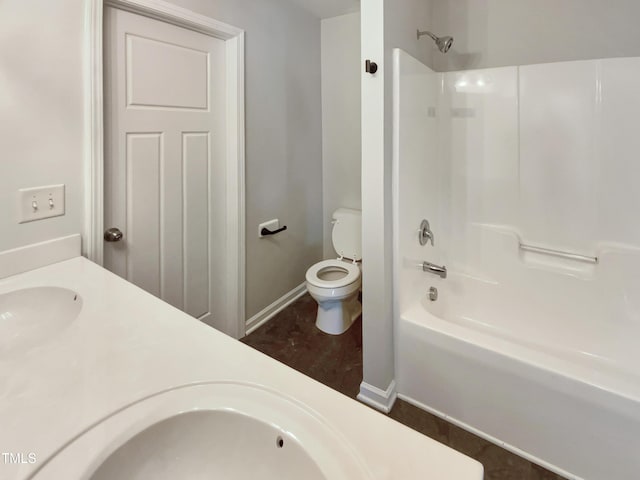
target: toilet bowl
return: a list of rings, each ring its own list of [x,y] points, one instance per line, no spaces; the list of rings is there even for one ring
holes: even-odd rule
[[[318,302],[318,310],[316,320],[316,326],[322,331],[329,334],[338,335],[344,333],[357,318],[361,314],[362,308],[358,299],[361,283],[360,255],[361,229],[361,215],[359,211],[348,209],[337,209],[333,216],[333,225],[332,240],[336,251],[340,254],[340,258],[322,261],[315,264],[306,271],[306,282],[308,293]],[[347,258],[346,252],[351,252]]]

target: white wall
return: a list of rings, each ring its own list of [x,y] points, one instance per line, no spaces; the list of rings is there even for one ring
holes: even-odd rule
[[[437,51],[431,39],[425,37],[417,38],[417,30],[430,30],[433,24],[432,15],[432,0],[386,0],[385,5],[384,30],[385,42],[385,55],[390,67],[393,48],[400,48],[429,67],[434,59]]]
[[[413,53],[424,62],[429,62],[433,51],[416,37],[416,30],[426,28],[430,23],[431,2],[423,0],[371,0],[361,4],[362,51],[361,68],[367,58],[378,63],[379,71],[373,76],[362,72],[362,192],[363,214],[363,316],[366,320],[363,324],[363,381],[360,398],[385,402],[388,408],[393,400],[393,393],[389,391],[389,398],[373,398],[371,386],[385,393],[391,386],[394,378],[392,256],[391,174],[392,154],[392,50],[397,47]]]
[[[351,13],[358,12],[360,7],[360,0],[288,0],[301,6],[320,18],[329,18],[343,15]]]
[[[83,22],[84,9],[82,0],[3,0],[0,4],[0,157],[0,251],[53,238],[81,232],[83,225],[83,189],[82,185],[83,139]],[[21,188],[54,184],[66,184],[66,216],[19,225],[17,222],[17,190]]]
[[[340,207],[361,210],[361,136],[360,113],[361,104],[360,89],[360,12],[321,20],[322,46],[322,123],[323,205],[324,258],[336,258],[336,253],[332,244],[331,235],[332,231],[331,218],[333,212]]]
[[[479,0],[433,0],[433,17],[432,28],[440,35],[452,35],[455,39],[453,47],[447,55],[435,54],[433,66],[438,71],[445,71],[500,66],[640,55],[640,31],[637,27],[637,20],[640,15],[640,3],[636,0]]]

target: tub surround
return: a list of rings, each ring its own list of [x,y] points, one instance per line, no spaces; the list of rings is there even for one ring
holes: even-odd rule
[[[70,289],[82,297],[82,309],[78,317],[55,336],[44,341],[40,346],[0,359],[0,376],[5,389],[0,398],[0,442],[5,450],[23,454],[35,453],[35,464],[0,464],[0,477],[11,479],[28,478],[65,444],[110,415],[140,400],[164,391],[201,383],[220,382],[240,383],[279,392],[303,405],[343,437],[368,470],[371,478],[424,478],[425,474],[444,479],[482,479],[482,470],[479,464],[434,441],[398,424],[203,324],[80,256],[62,262],[0,280],[0,294],[24,288],[50,286]]]
[[[633,182],[638,178],[638,136],[633,127],[640,100],[635,84],[640,72],[640,58],[608,59],[445,73],[437,73],[398,49],[394,55],[394,137],[397,143],[393,161],[395,334],[396,372],[398,396],[568,478],[624,479],[637,477],[640,422],[640,358],[634,340],[639,335],[637,273],[640,262],[640,233],[637,222],[629,221],[640,198]],[[436,244],[421,246],[415,232],[423,218],[429,220]],[[424,273],[419,266],[425,261],[447,266],[447,279]],[[438,289],[438,299],[432,302],[427,295],[431,287]]]

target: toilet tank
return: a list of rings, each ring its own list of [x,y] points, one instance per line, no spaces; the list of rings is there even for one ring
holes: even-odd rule
[[[362,257],[361,222],[361,211],[353,209],[339,208],[332,215],[333,220],[332,241],[334,248],[339,255],[350,260],[360,261]]]

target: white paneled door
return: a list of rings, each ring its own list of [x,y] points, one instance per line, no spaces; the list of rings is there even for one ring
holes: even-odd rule
[[[105,95],[105,227],[122,231],[122,237],[105,235],[104,261],[108,269],[191,315],[216,327],[222,326],[224,308],[225,256],[225,46],[223,40],[139,15],[108,7],[105,11],[104,35]]]

